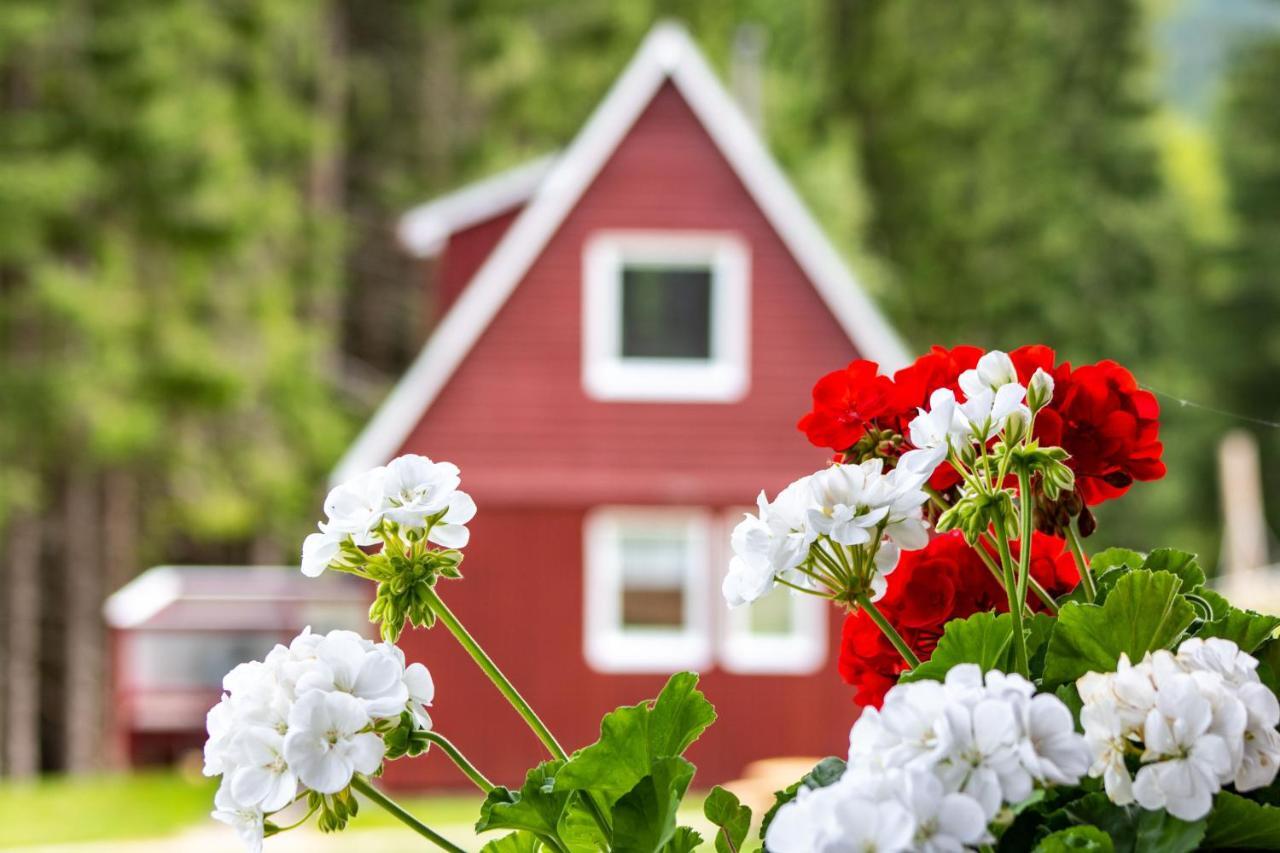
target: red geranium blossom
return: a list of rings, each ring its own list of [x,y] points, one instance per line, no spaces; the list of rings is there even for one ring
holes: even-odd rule
[[[927,659],[932,653],[948,621],[982,611],[1007,611],[1007,598],[999,583],[959,532],[955,531],[935,537],[925,549],[903,553],[897,569],[888,578],[888,590],[877,606],[921,659]],[[846,617],[838,666],[843,679],[856,688],[855,702],[878,707],[907,664],[866,613],[859,611]],[[1063,541],[1037,532],[1033,537],[1031,575],[1054,597],[1070,592],[1078,581],[1077,569]],[[1032,597],[1032,605],[1040,609],[1040,602]]]
[[[859,441],[876,421],[888,414],[894,385],[888,378],[879,374],[877,362],[859,359],[851,363],[845,368],[825,375],[816,383],[812,391],[814,409],[799,421],[798,428],[804,431],[813,444],[839,451],[847,450]]]

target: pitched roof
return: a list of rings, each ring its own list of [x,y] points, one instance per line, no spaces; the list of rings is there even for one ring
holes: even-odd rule
[[[339,482],[388,460],[400,447],[574,207],[661,86],[668,80],[675,86],[812,283],[859,353],[893,371],[909,362],[902,341],[858,283],[735,102],[730,97],[684,28],[668,22],[656,26],[568,149],[552,163],[522,211],[437,328],[421,352],[330,475]]]
[[[547,155],[474,183],[410,209],[400,219],[397,225],[397,238],[413,257],[427,258],[437,256],[452,234],[493,217],[526,202],[532,197],[555,163],[556,155]]]

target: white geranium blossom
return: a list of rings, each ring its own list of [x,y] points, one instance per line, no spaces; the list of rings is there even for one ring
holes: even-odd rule
[[[1074,731],[1070,712],[1057,696],[1035,693],[1034,686],[1021,676],[992,671],[985,675],[972,664],[953,667],[943,683],[928,680],[900,683],[888,691],[881,709],[866,708],[851,729],[848,765],[841,779],[826,788],[804,792],[779,810],[766,838],[769,850],[839,851],[889,848],[951,853],[993,842],[987,824],[1003,809],[1028,798],[1035,786],[1076,785],[1089,764],[1084,739]]]
[[[297,793],[297,778],[284,759],[282,735],[273,728],[251,725],[237,733],[234,747],[238,754],[237,767],[224,779],[234,800],[241,805],[255,806],[268,814],[283,808],[293,801]]]
[[[363,703],[355,697],[345,693],[312,690],[303,694],[290,710],[289,730],[284,740],[285,757],[302,783],[312,790],[326,794],[336,793],[347,787],[355,773],[371,774],[377,770],[382,761],[385,747],[380,737],[367,729],[371,721]]]
[[[870,483],[880,479],[883,460],[873,459],[858,465],[837,464],[816,473],[810,479],[814,500],[806,514],[812,537],[826,535],[839,544],[847,546],[863,545],[871,541],[876,526],[887,517],[890,508],[884,503],[871,503]]]
[[[979,394],[971,395],[958,408],[959,417],[966,423],[971,439],[984,443],[1002,431],[1009,417],[1015,417],[1029,422],[1030,412],[1024,401],[1026,394],[1026,388],[1015,382],[1001,386],[995,391],[985,387]]]
[[[435,687],[429,672],[420,662],[406,666],[403,652],[393,644],[373,642],[353,632],[340,630],[318,635],[307,628],[287,645],[276,645],[262,661],[250,661],[236,666],[223,679],[224,694],[207,715],[208,738],[204,750],[204,774],[223,776],[214,817],[237,828],[248,846],[261,845],[263,819],[293,803],[307,789],[332,794],[345,788],[354,772],[373,773],[381,763],[386,748],[372,723],[384,719],[422,731],[432,728],[427,709],[434,700]]]
[[[434,462],[427,457],[415,454],[408,454],[397,458],[387,465],[383,478],[383,496],[387,502],[386,517],[406,527],[417,528],[425,526],[426,519],[447,508],[461,481],[458,467],[449,462]]]
[[[350,536],[357,546],[372,546],[378,541],[372,533],[384,516],[387,506],[384,493],[385,467],[377,467],[333,488],[326,498],[324,505],[327,521],[320,524],[321,531],[341,537]]]
[[[263,846],[265,816],[263,810],[256,806],[245,806],[235,801],[224,784],[215,795],[215,809],[211,814],[214,819],[232,827],[246,849],[250,853],[261,853]]]
[[[1257,661],[1229,640],[1192,638],[1179,645],[1176,655],[1162,650],[1149,653],[1136,665],[1123,656],[1116,673],[1089,673],[1076,682],[1083,704],[1081,720],[1092,757],[1091,776],[1103,778],[1106,791],[1112,801],[1123,805],[1135,801],[1147,809],[1163,809],[1184,820],[1198,820],[1210,811],[1214,795],[1224,785],[1234,783],[1240,792],[1272,784],[1280,764],[1280,705],[1273,694],[1257,680]],[[1125,760],[1137,755],[1142,765],[1131,778]]]
[[[1018,383],[1017,370],[1009,355],[999,350],[993,350],[984,354],[978,361],[975,368],[964,371],[959,375],[958,383],[968,398],[972,398],[988,390],[997,391],[1006,385]]]
[[[908,432],[911,443],[916,449],[905,453],[898,463],[903,467],[921,474],[927,479],[946,458],[950,449],[967,440],[967,426],[959,417],[955,395],[949,388],[938,388],[930,394],[928,410],[919,409],[916,417],[910,422]]]
[[[335,531],[320,531],[309,535],[304,539],[301,558],[301,569],[304,575],[311,577],[318,577],[329,567],[339,554],[345,534],[340,534]]]

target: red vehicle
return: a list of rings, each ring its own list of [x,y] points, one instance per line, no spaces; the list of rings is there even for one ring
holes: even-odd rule
[[[655,694],[669,672],[694,669],[722,717],[694,748],[702,785],[733,778],[749,761],[767,756],[844,753],[843,735],[857,711],[834,668],[839,616],[817,600],[777,594],[767,603],[730,613],[719,594],[731,529],[762,487],[773,492],[825,462],[794,428],[815,377],[860,355],[894,370],[908,361],[898,339],[847,269],[750,125],[685,32],[667,24],[656,29],[566,151],[413,209],[401,221],[401,240],[416,256],[434,258],[442,318],[423,351],[334,472],[339,481],[408,451],[456,463],[479,507],[460,582],[443,582],[441,593],[570,749],[591,742],[604,711]],[[476,699],[492,687],[447,634],[416,631],[401,639],[408,656],[428,664],[438,685],[435,724],[493,778],[512,785],[540,756],[539,744],[505,705]],[[390,781],[403,785],[463,785],[448,760],[392,764]]]

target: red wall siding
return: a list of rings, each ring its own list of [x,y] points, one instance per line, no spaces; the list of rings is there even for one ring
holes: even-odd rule
[[[748,505],[761,488],[773,491],[822,464],[826,454],[808,445],[793,424],[806,409],[815,378],[855,357],[854,348],[675,89],[662,89],[407,440],[405,449],[456,462],[479,506],[462,582],[444,584],[442,592],[571,749],[593,740],[602,712],[656,694],[663,677],[600,676],[586,668],[582,653],[582,521],[585,508],[601,503]],[[740,234],[751,246],[752,356],[750,393],[736,404],[603,403],[586,398],[580,382],[581,265],[584,240],[597,229],[722,229]],[[722,717],[696,749],[700,786],[731,778],[751,759],[774,755],[843,753],[855,709],[835,670],[834,649],[825,671],[814,677],[747,677],[707,672],[704,685]],[[511,784],[539,757],[538,745],[443,632],[407,637],[406,650],[436,673],[438,726],[500,782]],[[395,770],[391,779],[404,783],[457,783],[448,761],[439,755]]]
[[[436,293],[434,297],[434,311],[428,312],[428,316],[439,318],[450,308],[475,274],[522,209],[521,205],[451,235],[439,259],[436,269]]]

